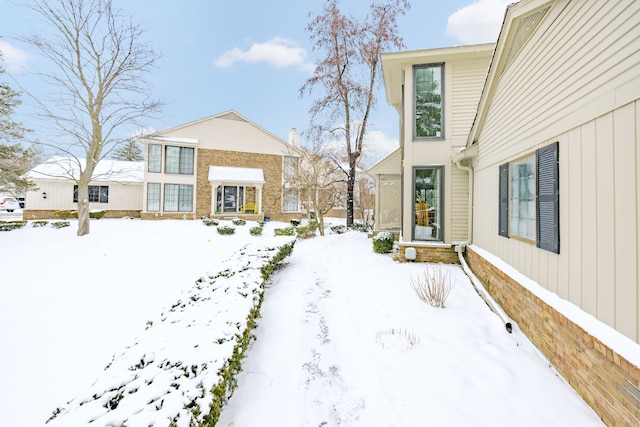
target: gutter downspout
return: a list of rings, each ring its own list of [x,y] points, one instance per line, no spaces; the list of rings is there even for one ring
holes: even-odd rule
[[[470,166],[463,166],[461,163],[465,158],[466,147],[461,149],[457,154],[452,157],[455,164],[459,169],[467,171],[469,179],[468,228],[468,235],[467,240],[458,244],[455,249],[458,254],[459,261],[462,266],[465,273],[469,278],[476,291],[490,308],[501,320],[505,326],[506,330],[510,333],[512,332],[512,321],[504,311],[495,301],[484,287],[482,283],[472,271],[466,262],[463,255],[467,245],[471,244],[473,228],[473,209],[474,179],[473,168]]]

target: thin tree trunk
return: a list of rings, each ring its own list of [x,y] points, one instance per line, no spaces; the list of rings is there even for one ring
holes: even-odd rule
[[[353,155],[349,155],[349,173],[347,181],[347,210],[346,227],[352,227],[354,220],[354,187],[356,172],[356,159]]]
[[[88,185],[80,182],[78,184],[78,200],[77,204],[78,208],[78,223],[77,236],[83,236],[90,233],[90,226],[88,192]]]

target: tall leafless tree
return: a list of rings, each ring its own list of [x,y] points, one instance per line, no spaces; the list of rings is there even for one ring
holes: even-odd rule
[[[159,110],[160,103],[149,98],[145,76],[152,68],[159,57],[144,40],[144,30],[121,12],[113,7],[111,0],[31,0],[24,5],[32,10],[46,26],[45,30],[24,38],[27,43],[34,47],[50,61],[51,69],[40,74],[43,81],[49,84],[52,91],[49,97],[34,97],[44,117],[59,130],[60,140],[43,143],[74,159],[80,172],[75,178],[78,187],[78,236],[89,234],[89,204],[88,187],[98,163],[107,156],[119,145],[126,141],[125,128],[129,127],[127,135],[138,125],[139,119]]]
[[[307,80],[300,90],[301,95],[310,94],[315,88],[323,94],[314,101],[311,108],[311,134],[344,140],[345,157],[348,162],[347,175],[347,226],[353,225],[354,207],[354,190],[358,160],[362,152],[371,110],[375,104],[375,90],[380,74],[380,55],[383,51],[393,48],[399,49],[404,46],[398,31],[397,17],[406,13],[410,6],[407,0],[391,0],[387,3],[372,3],[368,14],[362,23],[353,17],[345,14],[339,9],[338,0],[327,0],[322,13],[312,19],[307,28],[314,46],[314,50],[322,52],[324,56],[316,66],[313,76]]]

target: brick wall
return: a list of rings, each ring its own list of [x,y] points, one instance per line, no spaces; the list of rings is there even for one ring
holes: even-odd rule
[[[632,364],[609,348],[582,328],[554,309],[471,249],[467,248],[465,258],[471,269],[482,282],[495,300],[581,396],[595,411],[608,426],[640,427],[640,368]]]
[[[399,256],[401,262],[406,262],[405,251],[407,247],[412,247],[416,249],[417,256],[415,261],[418,262],[443,263],[450,264],[459,264],[458,256],[453,247],[430,247],[414,246],[409,244],[399,246]]]
[[[211,215],[212,189],[208,178],[209,166],[242,167],[263,169],[265,183],[262,189],[262,209],[265,215],[274,219],[282,213],[282,156],[232,151],[207,149],[200,148],[198,151],[197,168],[198,166],[197,186],[196,217],[207,216]]]

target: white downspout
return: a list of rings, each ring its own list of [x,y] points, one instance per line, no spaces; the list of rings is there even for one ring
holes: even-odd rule
[[[467,245],[471,244],[473,228],[473,207],[474,179],[473,168],[470,166],[463,166],[461,163],[464,157],[464,149],[463,147],[453,159],[456,165],[459,169],[467,171],[469,179],[468,185],[469,189],[468,218],[468,234],[467,239],[456,246],[456,250],[459,260],[464,272],[469,278],[476,291],[482,298],[489,307],[501,320],[505,326],[506,330],[510,333],[512,332],[512,321],[500,306],[495,301],[487,291],[482,283],[472,271],[466,262],[463,255]]]

